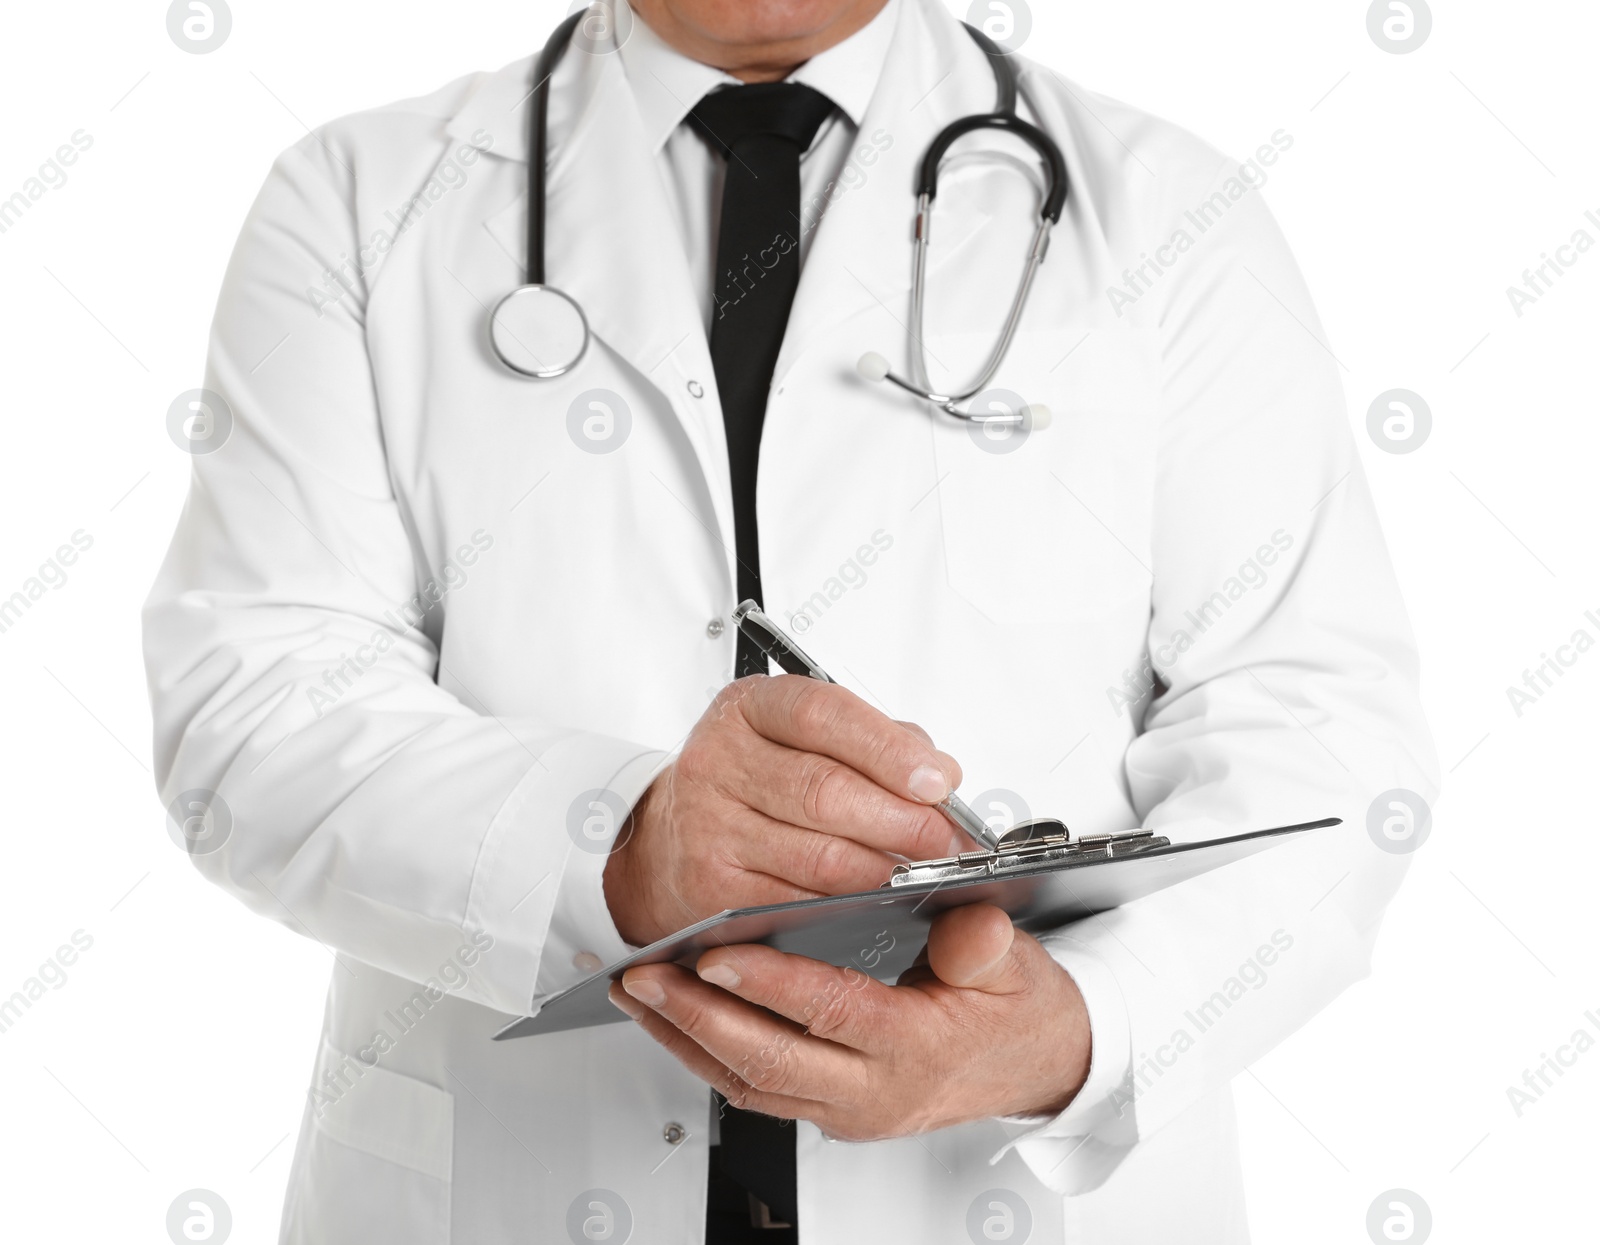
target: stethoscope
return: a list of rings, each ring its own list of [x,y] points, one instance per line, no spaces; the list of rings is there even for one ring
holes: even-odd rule
[[[858,374],[872,382],[888,381],[959,419],[985,425],[1043,427],[1049,422],[1049,409],[1036,405],[1013,412],[967,412],[958,408],[987,389],[1013,342],[1036,272],[1045,257],[1052,228],[1059,221],[1070,188],[1065,162],[1058,145],[1042,130],[1015,115],[1020,80],[1006,53],[982,32],[965,25],[968,34],[989,57],[998,94],[994,113],[966,115],[942,129],[924,153],[917,180],[909,379],[894,374],[884,356],[870,351],[857,362]],[[930,226],[940,167],[947,150],[960,138],[981,128],[1013,134],[1028,144],[1045,164],[1048,183],[1025,267],[998,340],[977,378],[955,393],[934,391],[927,370],[922,336],[926,298],[926,267]],[[584,13],[580,11],[556,26],[537,59],[530,111],[526,281],[501,299],[491,313],[489,335],[493,351],[504,366],[519,376],[535,379],[557,378],[573,369],[586,351],[590,334],[582,309],[572,297],[545,282],[545,232],[549,81]]]

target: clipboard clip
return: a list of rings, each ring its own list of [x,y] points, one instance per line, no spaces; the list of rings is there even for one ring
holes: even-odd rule
[[[1171,846],[1169,839],[1144,829],[1072,839],[1065,824],[1053,819],[1038,819],[1017,824],[1001,836],[1000,846],[991,851],[976,851],[939,859],[896,865],[883,888],[888,889],[930,882],[966,880],[988,876],[1003,877],[1066,861],[1094,861],[1138,855],[1149,850]]]

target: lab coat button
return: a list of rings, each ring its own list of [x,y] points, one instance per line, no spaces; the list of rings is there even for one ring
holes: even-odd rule
[[[702,397],[704,392],[703,388],[699,382],[695,380],[689,380],[687,384],[687,389],[692,397],[698,399]]]
[[[583,971],[592,973],[598,971],[603,966],[600,958],[594,953],[587,951],[581,951],[574,956],[573,961],[574,966]]]
[[[682,1142],[687,1135],[686,1130],[679,1124],[675,1122],[669,1122],[663,1130],[663,1138],[670,1145],[676,1146]]]
[[[725,629],[725,624],[721,618],[713,618],[707,625],[706,630],[706,634],[713,639],[719,638],[723,633]]]

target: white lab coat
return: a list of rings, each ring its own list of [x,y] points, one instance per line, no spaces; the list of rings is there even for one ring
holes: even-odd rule
[[[581,1240],[699,1241],[709,1126],[708,1090],[630,1024],[494,1045],[506,1017],[624,951],[601,898],[606,800],[626,808],[731,675],[734,577],[729,478],[715,380],[689,276],[617,56],[569,54],[553,88],[548,276],[585,308],[595,339],[575,372],[545,383],[508,376],[489,355],[485,318],[522,272],[528,61],[324,127],[282,155],[247,221],[217,307],[206,383],[232,410],[227,443],[196,459],[193,490],[145,618],[162,797],[214,790],[233,814],[225,843],[194,861],[251,907],[339,951],[285,1210],[285,1241],[419,1245]],[[939,126],[993,104],[986,60],[934,0],[907,0],[860,138],[879,149],[831,202],[809,251],[765,420],[759,499],[765,601],[832,672],[895,715],[919,721],[966,767],[965,790],[1096,833],[1145,825],[1178,839],[1340,814],[1350,825],[1061,931],[1047,940],[1084,989],[1094,1031],[1092,1093],[1053,1124],[990,1120],[914,1139],[850,1146],[798,1129],[802,1235],[832,1245],[1007,1239],[1105,1242],[1245,1239],[1229,1080],[1365,973],[1378,921],[1405,863],[1367,837],[1367,805],[1390,787],[1433,794],[1434,762],[1418,706],[1413,646],[1313,307],[1258,191],[1228,183],[1238,167],[1185,132],[1029,68],[1036,115],[1065,150],[1074,192],[998,385],[1054,409],[1055,423],[1004,454],[852,368],[865,349],[904,363],[915,164]],[[1014,165],[963,157],[940,179],[926,338],[937,379],[975,369],[1000,323],[1030,236],[1036,192]],[[626,439],[597,454],[606,415],[627,411]]]

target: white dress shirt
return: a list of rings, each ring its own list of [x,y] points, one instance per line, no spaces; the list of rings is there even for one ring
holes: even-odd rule
[[[739,80],[719,69],[694,60],[670,47],[635,15],[620,54],[648,140],[655,145],[664,189],[671,204],[693,282],[709,331],[722,192],[727,161],[684,121],[702,97],[722,85],[739,86]],[[787,79],[819,90],[835,104],[835,111],[824,121],[801,160],[800,254],[803,267],[811,238],[831,199],[849,188],[861,174],[853,162],[871,165],[878,151],[868,135],[857,145],[860,123],[878,81],[897,21],[900,0],[890,0],[864,28],[800,66]]]

